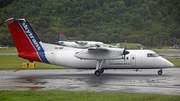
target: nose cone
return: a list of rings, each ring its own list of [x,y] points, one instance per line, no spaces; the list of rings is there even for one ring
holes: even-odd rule
[[[174,63],[173,65],[170,61],[166,60],[164,66],[168,68],[170,67],[174,67]]]
[[[173,65],[170,61],[169,64],[169,66],[172,67],[174,67],[174,63]]]

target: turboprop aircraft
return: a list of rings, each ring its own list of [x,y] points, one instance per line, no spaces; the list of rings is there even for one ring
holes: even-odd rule
[[[71,47],[80,48],[97,47],[95,46],[100,47],[100,46],[104,47],[119,48],[120,48],[120,44],[119,43],[115,46],[104,44],[103,42],[91,41],[68,41],[65,36],[63,32],[60,32],[60,37],[58,42],[57,43],[63,46]]]
[[[18,51],[18,56],[25,59],[29,60],[31,62],[35,61],[61,66],[70,68],[83,69],[95,69],[94,75],[99,76],[107,69],[160,69],[157,74],[161,75],[164,68],[169,68],[174,66],[172,63],[150,50],[126,50],[126,48],[122,49],[120,48],[98,47],[90,47],[87,49],[83,49],[68,47],[57,45],[45,43],[42,42],[38,37],[26,19],[17,19],[11,18],[5,21],[9,22],[8,26]]]
[[[8,44],[7,47],[1,47],[1,46],[0,44],[0,49],[5,48],[7,48],[8,50],[9,46]]]

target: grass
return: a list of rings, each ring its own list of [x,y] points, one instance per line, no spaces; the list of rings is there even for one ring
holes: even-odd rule
[[[143,48],[144,49],[146,48],[142,45],[138,43],[127,43],[127,49],[141,49],[142,46]],[[125,44],[126,43],[120,43],[120,47],[123,48],[124,48]],[[118,43],[110,43],[110,45],[116,45]]]
[[[174,67],[180,67],[180,59],[172,58],[165,58],[174,64]]]
[[[16,55],[0,55],[0,69],[25,69],[27,68],[22,68],[22,63],[31,63],[29,61],[21,58]],[[61,69],[65,67],[56,66],[48,64],[38,62],[34,62],[35,64],[35,68],[34,69]],[[34,68],[30,68],[32,69]]]
[[[0,49],[0,53],[17,53],[17,51],[16,47],[9,47],[8,49],[6,48],[2,48]]]
[[[108,93],[90,92],[82,92],[64,91],[36,91],[32,90],[24,91],[15,91],[1,90],[0,93],[0,101],[180,101],[180,96],[176,95],[168,95],[150,94],[135,94],[117,93]]]

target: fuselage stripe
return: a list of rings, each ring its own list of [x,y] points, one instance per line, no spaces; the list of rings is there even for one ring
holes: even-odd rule
[[[38,53],[38,57],[40,58],[42,62],[47,63],[49,63],[47,59],[44,54],[44,50],[37,39],[30,27],[30,25],[27,25],[29,24],[25,21],[27,20],[19,20],[18,22],[21,27],[29,40],[32,45],[37,53]]]

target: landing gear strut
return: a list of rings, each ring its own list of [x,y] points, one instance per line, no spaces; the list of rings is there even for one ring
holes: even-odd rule
[[[103,68],[102,70],[103,63],[104,65],[105,60],[97,60],[96,63],[96,71],[94,73],[95,76],[100,76],[102,72],[103,74],[104,70]]]
[[[103,73],[104,73],[104,69],[101,69],[100,72]]]
[[[158,73],[158,75],[162,75],[163,71],[161,70],[159,70]]]

